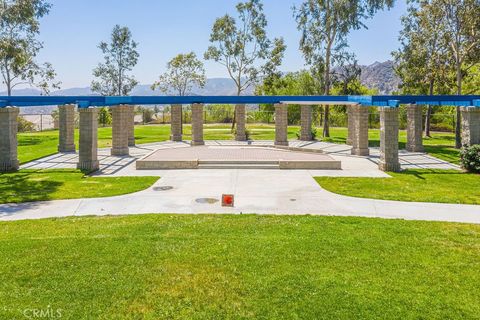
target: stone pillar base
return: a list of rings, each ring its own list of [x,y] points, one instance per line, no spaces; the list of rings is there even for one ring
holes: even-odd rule
[[[275,107],[275,146],[288,146],[288,105],[276,104]]]
[[[461,135],[462,141],[462,146],[470,146],[476,144],[480,144],[480,107],[460,107],[461,116],[462,136]]]
[[[203,127],[204,123],[203,112],[203,105],[201,104],[193,104],[192,107],[192,138],[191,145],[193,146],[197,146],[204,145]]]
[[[171,133],[170,140],[175,142],[179,142],[183,141],[182,130],[182,105],[172,105],[171,108]]]
[[[367,148],[355,149],[357,148],[353,148],[351,149],[351,153],[352,155],[361,156],[368,156],[369,154],[369,149]]]
[[[0,109],[0,172],[11,172],[19,170],[18,152],[18,148],[17,135],[18,127],[17,118],[19,114],[19,108],[13,107],[5,107]]]
[[[245,141],[247,140],[246,135],[246,110],[245,105],[236,105],[235,108],[236,128],[235,140],[238,141]]]
[[[298,140],[305,141],[311,141],[313,140],[312,133],[312,106],[305,105],[301,105],[301,126],[300,139]]]
[[[401,167],[399,161],[399,147],[398,143],[399,139],[399,123],[398,114],[399,112],[397,107],[380,107],[380,156],[379,169],[383,171],[388,171],[397,172],[401,170]]]
[[[391,164],[383,162],[380,162],[379,165],[379,170],[383,171],[396,172],[400,172],[401,170],[401,168],[400,163],[391,163]]]
[[[416,152],[423,153],[425,152],[425,148],[423,146],[419,145],[407,145],[406,148],[407,151],[412,152]]]
[[[128,156],[129,154],[129,148],[127,147],[123,147],[125,148],[112,148],[111,151],[111,155],[114,156]]]
[[[93,160],[89,161],[82,161],[77,164],[77,169],[78,169],[85,172],[93,172],[99,170],[100,165],[98,160]]]
[[[129,156],[129,151],[128,143],[131,127],[130,129],[131,107],[128,105],[121,105],[117,106],[111,107],[112,115],[112,141],[111,156]]]
[[[18,171],[19,167],[19,161],[17,160],[12,160],[8,161],[4,161],[0,162],[0,172],[3,173],[13,172]]]
[[[76,151],[76,146],[75,144],[71,144],[69,145],[62,145],[64,146],[59,145],[58,148],[58,152],[63,153],[75,153]]]
[[[349,134],[351,137],[352,147],[351,154],[359,156],[369,156],[368,126],[368,122],[369,112],[368,108],[360,105],[356,105],[354,106],[350,106],[350,110],[351,122],[349,125],[349,131],[354,132]]]
[[[90,172],[97,171],[99,167],[97,143],[98,132],[98,109],[93,107],[87,108],[79,108],[80,121],[79,128],[79,161],[77,165],[77,168],[83,171]]]
[[[238,141],[247,141],[247,138],[245,134],[243,135],[237,135],[236,133],[235,138],[235,140]]]
[[[171,141],[176,142],[182,142],[183,140],[183,139],[182,135],[171,135],[170,138]]]
[[[410,152],[424,152],[423,141],[423,128],[422,107],[414,104],[409,104],[411,105],[407,105],[407,141],[406,150]]]
[[[191,146],[201,146],[205,145],[205,142],[203,141],[191,141]]]
[[[58,106],[59,116],[59,140],[58,151],[62,153],[75,152],[76,148],[74,141],[75,119],[75,105],[72,104],[68,105],[64,105]]]

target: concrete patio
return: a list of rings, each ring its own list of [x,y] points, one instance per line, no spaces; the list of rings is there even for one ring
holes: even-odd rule
[[[388,201],[354,198],[333,194],[321,188],[312,177],[319,176],[368,177],[389,178],[387,174],[378,169],[378,150],[372,147],[370,156],[351,156],[349,146],[318,142],[305,142],[295,141],[290,145],[296,147],[319,149],[333,158],[342,162],[342,170],[270,170],[233,169],[215,170],[208,169],[180,170],[135,170],[135,160],[155,150],[163,148],[189,148],[188,143],[176,142],[153,143],[130,148],[131,157],[117,157],[109,155],[109,149],[99,149],[100,169],[95,175],[102,176],[161,176],[160,180],[149,189],[133,194],[108,198],[47,201],[43,202],[0,205],[0,221],[57,217],[93,215],[111,215],[157,213],[208,213],[231,214],[249,213],[264,214],[304,214],[354,216],[480,223],[480,206]],[[439,169],[459,169],[458,167],[425,154],[400,151],[400,161],[403,169],[410,168]],[[75,168],[78,155],[71,153],[55,155],[26,164],[22,168],[36,169],[51,168]],[[225,208],[220,205],[221,194],[235,194],[235,208]],[[206,145],[244,145],[248,142],[216,141],[208,141]],[[252,145],[272,145],[270,141],[256,142]]]

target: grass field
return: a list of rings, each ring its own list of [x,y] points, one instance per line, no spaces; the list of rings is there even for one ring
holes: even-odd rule
[[[32,309],[60,311],[61,319],[376,319],[477,319],[480,312],[480,226],[476,225],[354,218],[295,216],[240,216],[145,215],[125,217],[78,218],[0,223],[0,319],[23,319],[25,312]]]
[[[453,170],[407,170],[400,173],[389,173],[393,178],[355,178],[333,177],[318,177],[314,179],[326,190],[339,194],[356,197],[388,200],[443,203],[464,204],[480,204],[480,175],[464,173]]]
[[[21,170],[15,173],[0,174],[0,203],[15,203],[46,200],[89,198],[107,197],[131,193],[143,190],[149,187],[158,180],[158,177],[113,177],[103,178],[86,176],[78,170],[59,170]]]
[[[21,163],[25,163],[57,152],[58,140],[58,131],[48,131],[36,133],[20,133],[18,138],[19,142],[19,158]],[[424,140],[425,147],[427,152],[441,159],[454,163],[459,163],[459,150],[454,149],[454,135],[447,133],[434,133],[432,138],[428,138]],[[149,125],[147,126],[136,126],[135,131],[136,142],[139,144],[162,141],[168,140],[170,135],[170,125]],[[205,140],[230,140],[234,139],[229,124],[218,124],[216,125],[205,125],[204,136]],[[275,134],[274,125],[253,125],[249,124],[248,129],[250,133],[250,138],[254,140],[273,140]],[[347,132],[347,128],[331,128],[331,138],[320,139],[328,142],[341,143],[346,143]],[[99,128],[98,135],[98,143],[99,147],[107,147],[111,146],[111,128]],[[370,146],[379,146],[379,130],[370,130],[369,134]],[[296,134],[301,129],[297,126],[290,126],[288,130],[288,135],[289,139],[297,139]],[[406,141],[406,131],[400,131],[400,147],[404,149]],[[191,129],[190,125],[185,125],[184,130],[185,138],[188,139],[191,134]],[[78,141],[78,129],[75,136]],[[320,129],[316,130],[320,133]]]

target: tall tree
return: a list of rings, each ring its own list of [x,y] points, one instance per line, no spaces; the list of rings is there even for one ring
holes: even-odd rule
[[[350,31],[359,29],[366,28],[364,21],[374,16],[377,11],[386,7],[390,8],[393,4],[394,0],[353,0],[349,1],[341,0],[305,0],[298,8],[294,8],[294,13],[298,28],[302,33],[300,43],[300,47],[307,63],[311,68],[312,74],[317,77],[324,95],[330,95],[330,91],[332,83],[331,73],[335,66],[353,57],[345,50],[348,48],[347,37]],[[324,110],[323,137],[329,137],[329,108],[327,105]]]
[[[116,25],[111,34],[111,43],[102,42],[98,45],[104,55],[105,63],[100,63],[93,71],[93,75],[99,80],[93,80],[91,86],[93,91],[106,96],[123,96],[128,95],[131,91],[138,83],[133,76],[128,74],[138,62],[139,54],[136,49],[138,44],[132,39],[132,35],[128,27],[122,27]]]
[[[402,17],[402,24],[403,28],[400,33],[399,40],[401,45],[400,49],[392,53],[395,60],[395,71],[402,81],[401,88],[402,93],[407,94],[445,94],[449,93],[451,83],[451,79],[449,67],[450,61],[444,33],[438,26],[438,21],[442,19],[443,12],[430,0],[423,0],[419,1],[411,1],[409,5],[407,14]],[[430,123],[433,107],[428,105],[425,123],[425,135],[430,137]]]
[[[236,85],[238,95],[251,86],[257,83],[264,76],[272,75],[281,64],[286,47],[282,38],[276,38],[272,41],[267,37],[266,32],[267,21],[263,11],[263,4],[258,0],[249,0],[249,1],[237,4],[238,20],[228,15],[217,19],[214,24],[210,38],[211,45],[205,54],[205,59],[217,62],[225,66],[229,75]]]
[[[60,82],[55,81],[56,74],[50,63],[39,64],[36,60],[37,54],[42,48],[42,43],[35,38],[40,33],[40,26],[39,19],[49,13],[51,5],[44,0],[0,0],[0,71],[9,96],[11,95],[14,88],[21,85],[30,85],[41,89],[43,94],[48,94],[52,88],[59,88]]]
[[[167,71],[160,76],[159,80],[152,85],[152,90],[158,89],[165,93],[174,92],[180,96],[184,96],[191,93],[192,88],[196,86],[203,88],[206,83],[205,69],[203,64],[193,52],[186,54],[179,54],[167,63]]]
[[[450,52],[454,61],[454,69],[456,80],[456,92],[459,96],[463,93],[462,88],[463,80],[465,76],[475,64],[479,64],[480,58],[480,0],[436,0],[432,3],[443,13],[442,18],[439,22],[439,27],[444,31]],[[455,132],[456,134],[456,148],[461,148],[461,137],[460,133],[461,115],[457,107],[457,116]]]

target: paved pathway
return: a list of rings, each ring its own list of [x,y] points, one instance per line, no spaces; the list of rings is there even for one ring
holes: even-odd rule
[[[321,170],[241,170],[235,169],[213,170],[199,170],[137,171],[133,168],[135,159],[159,148],[175,148],[188,146],[181,143],[160,143],[145,145],[131,149],[134,156],[125,158],[108,156],[108,149],[100,150],[102,170],[98,175],[107,176],[156,175],[162,177],[153,187],[139,193],[109,198],[52,201],[20,204],[0,205],[0,221],[68,216],[138,214],[151,213],[225,213],[235,214],[246,213],[269,214],[304,214],[395,218],[419,220],[451,221],[473,223],[480,223],[480,206],[401,202],[353,198],[333,194],[319,187],[312,177],[325,175],[384,177],[389,176],[377,169],[378,149],[372,149],[372,157],[355,157],[348,154],[349,146],[317,143],[309,143],[308,148],[321,148],[333,157],[342,160],[343,171]],[[428,168],[459,169],[457,167],[424,154],[401,152],[402,168]],[[74,167],[76,160],[75,154],[53,156],[22,166],[26,168],[43,168]],[[219,201],[222,193],[231,193],[235,195],[235,208],[222,208]],[[226,142],[215,141],[208,144],[225,144]],[[297,147],[306,143],[295,142]]]

